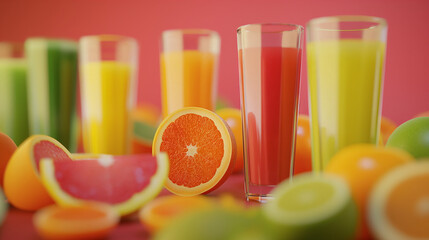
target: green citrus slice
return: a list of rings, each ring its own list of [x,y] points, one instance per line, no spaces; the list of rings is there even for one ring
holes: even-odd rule
[[[298,175],[292,179],[294,180],[284,182],[274,189],[273,194],[273,199],[263,206],[263,210],[268,219],[280,225],[284,232],[283,235],[291,237],[294,239],[349,239],[354,235],[357,223],[357,211],[356,206],[351,197],[350,191],[346,183],[340,178],[332,175],[324,174],[314,175],[310,173]]]
[[[428,229],[429,225],[429,161],[422,161],[408,164],[399,167],[386,174],[375,186],[371,194],[369,201],[369,219],[370,225],[375,235],[380,239],[388,239],[397,240],[401,239],[412,240],[418,240],[429,239],[429,233]]]

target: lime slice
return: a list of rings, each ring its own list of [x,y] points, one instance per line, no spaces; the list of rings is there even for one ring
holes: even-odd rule
[[[311,173],[297,175],[292,181],[285,181],[273,190],[273,199],[263,206],[263,210],[267,218],[279,225],[283,232],[282,236],[294,239],[351,239],[354,235],[357,224],[357,209],[346,183],[340,178],[332,175],[324,174],[315,175]]]
[[[429,239],[429,233],[428,229],[429,225],[429,161],[423,161],[407,164],[399,167],[386,174],[374,187],[369,200],[369,219],[370,225],[375,235],[378,239],[401,240],[418,240]]]

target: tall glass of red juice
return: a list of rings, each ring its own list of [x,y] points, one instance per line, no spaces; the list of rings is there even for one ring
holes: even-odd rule
[[[270,192],[276,185],[292,176],[293,172],[293,163],[295,143],[295,132],[298,109],[298,100],[300,80],[303,26],[288,24],[251,24],[239,27],[237,31],[239,64],[241,105],[243,124],[243,132],[245,167],[245,189],[246,199],[264,202],[271,198]]]

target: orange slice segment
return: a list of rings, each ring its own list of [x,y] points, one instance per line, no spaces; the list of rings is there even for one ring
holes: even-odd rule
[[[202,108],[192,107],[188,107],[179,110],[166,117],[160,125],[155,135],[153,145],[153,155],[163,151],[168,154],[170,162],[170,171],[165,186],[168,190],[177,195],[186,196],[191,196],[209,192],[220,186],[227,178],[233,170],[235,163],[235,156],[236,148],[234,136],[228,126],[223,119],[213,112]]]
[[[369,219],[371,228],[378,239],[397,239],[418,240],[429,239],[429,233],[428,229],[429,223],[429,161],[422,161],[404,165],[397,168],[388,173],[377,183],[372,192],[369,203]]]
[[[35,227],[40,236],[44,239],[100,239],[106,237],[110,232],[119,222],[119,216],[110,206],[98,203],[92,203],[78,206],[64,207],[54,205],[41,209],[35,214],[33,219]]]

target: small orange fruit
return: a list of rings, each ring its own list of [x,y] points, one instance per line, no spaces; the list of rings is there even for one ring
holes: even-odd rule
[[[244,167],[243,150],[242,121],[241,116],[241,112],[239,109],[231,108],[223,108],[221,109],[216,111],[217,114],[224,119],[231,129],[235,138],[237,146],[237,153],[235,166],[233,172],[240,172],[242,171]]]
[[[378,147],[368,144],[357,144],[345,148],[336,154],[329,162],[325,169],[326,172],[338,175],[345,179],[351,189],[352,195],[358,207],[360,219],[358,233],[358,239],[369,239],[371,236],[366,219],[367,219],[367,202],[371,191],[375,183],[385,174],[396,167],[413,161],[413,157],[408,153],[400,149],[383,147]]]
[[[186,196],[191,196],[209,192],[220,186],[227,178],[231,173],[235,165],[235,157],[236,147],[234,137],[230,129],[223,119],[213,112],[203,108],[193,107],[186,107],[178,110],[167,116],[160,125],[155,135],[153,145],[153,155],[163,152],[167,152],[170,163],[170,171],[165,186],[168,190],[177,195]]]
[[[383,145],[385,145],[390,136],[397,127],[397,124],[395,123],[391,120],[385,117],[382,117],[381,120],[380,128],[381,138]]]
[[[299,115],[298,117],[296,131],[296,142],[295,146],[294,165],[294,175],[306,172],[312,171],[311,143],[310,122],[308,116],[304,115]]]
[[[17,147],[13,140],[7,135],[1,132],[0,133],[0,184],[3,189],[4,185],[4,175],[6,167],[12,155],[17,148]]]
[[[63,207],[55,205],[48,206],[36,212],[33,219],[35,227],[40,236],[44,239],[101,239],[105,237],[118,225],[120,218],[114,209],[108,205],[97,203],[88,203],[83,205]]]
[[[65,147],[56,140],[48,136],[40,135],[33,135],[25,140],[16,150],[10,159],[5,171],[4,178],[4,191],[7,198],[11,204],[20,209],[25,210],[36,210],[53,203],[52,199],[40,181],[39,172],[39,161],[44,158],[54,158],[59,161],[64,161],[71,160],[71,155]]]

